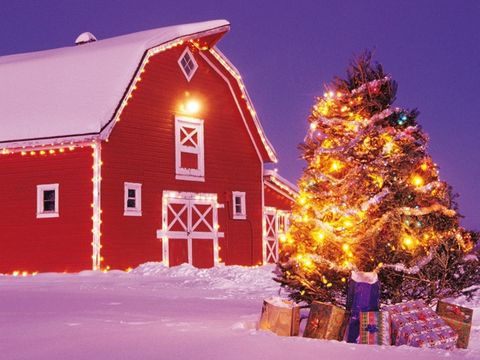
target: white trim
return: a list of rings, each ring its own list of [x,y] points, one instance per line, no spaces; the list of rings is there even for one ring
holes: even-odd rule
[[[203,177],[188,175],[176,175],[175,178],[177,180],[193,181],[200,182],[205,182],[205,178]]]
[[[237,106],[239,112],[241,116],[248,133],[251,141],[254,146],[255,150],[260,161],[263,167],[264,162],[259,150],[255,141],[248,125],[243,111],[238,101],[237,97],[229,80],[202,52],[198,52],[201,56],[219,75],[227,84],[229,88],[233,98]]]
[[[91,146],[93,150],[93,176],[92,180],[93,186],[93,198],[92,207],[93,211],[92,220],[92,268],[94,271],[100,269],[101,265],[101,212],[102,214],[101,205],[101,168],[102,164],[101,155],[101,141],[95,141]]]
[[[196,72],[198,68],[198,64],[193,54],[187,46],[180,56],[177,62],[181,69],[184,75],[188,82],[190,82],[190,81]],[[184,58],[187,53],[194,65],[189,75],[186,71],[182,63],[181,62],[183,58]]]
[[[140,183],[124,182],[124,216],[142,216],[142,184]],[[133,208],[128,207],[128,201],[130,198],[128,194],[129,190],[134,190],[135,194],[134,201],[135,199],[135,207]]]
[[[199,181],[204,181],[205,172],[204,135],[204,120],[182,116],[175,116],[175,167],[176,179],[182,180]],[[181,157],[182,153],[189,153],[197,156],[197,169],[183,168],[181,166]],[[185,146],[184,143],[190,140],[196,146]],[[186,134],[185,128],[193,129],[190,133]],[[182,142],[181,135],[182,131],[185,136]],[[196,144],[192,137],[196,134]]]
[[[269,187],[274,191],[280,194],[286,198],[293,202],[295,202],[295,200],[292,196],[285,192],[281,189],[273,185],[267,181],[265,181],[264,184]]]
[[[278,181],[279,182],[283,183],[284,186],[290,188],[289,191],[290,191],[294,194],[298,194],[299,188],[298,190],[298,186],[297,186],[286,179],[280,175],[279,175],[277,171],[269,169],[266,169],[264,172],[265,177],[269,176]]]
[[[53,184],[43,184],[37,185],[37,209],[36,218],[50,218],[59,217],[59,183]],[[47,191],[52,191],[52,189],[55,193],[55,200],[54,206],[55,206],[53,211],[44,211],[44,192]]]
[[[268,154],[270,161],[277,163],[278,159],[275,150],[270,142],[266,136],[265,132],[260,122],[252,101],[244,84],[238,70],[235,67],[223,54],[216,46],[214,46],[208,50],[223,66],[236,80],[238,85],[247,104],[247,108],[248,108],[256,126],[257,131],[264,146]]]
[[[241,220],[245,220],[247,216],[246,215],[246,192],[232,191],[232,209],[233,219]],[[240,197],[240,205],[241,211],[239,212],[236,211],[236,204],[237,206],[236,199],[238,197]]]

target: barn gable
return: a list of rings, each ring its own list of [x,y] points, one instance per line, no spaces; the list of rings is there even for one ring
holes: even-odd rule
[[[0,57],[0,76],[3,85],[0,89],[0,148],[5,149],[28,147],[49,146],[74,142],[87,142],[107,139],[115,123],[140,79],[143,68],[151,56],[189,41],[194,41],[199,46],[210,49],[229,29],[229,24],[225,19],[205,22],[155,29],[74,46],[38,52]],[[254,135],[253,140],[259,143],[267,161],[275,161],[276,157],[273,149],[265,136],[246,92],[244,96],[251,111],[250,127]]]

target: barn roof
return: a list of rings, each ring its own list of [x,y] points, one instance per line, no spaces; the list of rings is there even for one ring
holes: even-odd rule
[[[264,170],[264,183],[265,185],[282,194],[288,198],[293,201],[298,194],[299,190],[298,187],[286,179],[279,175],[277,171],[271,170]]]
[[[157,46],[181,39],[216,33],[226,32],[229,28],[229,23],[223,19],[204,22],[173,26],[144,31],[79,45],[29,53],[12,55],[0,57],[0,148],[9,148],[19,146],[33,146],[56,142],[61,138],[76,141],[91,139],[99,134],[112,119],[130,84],[147,50]]]

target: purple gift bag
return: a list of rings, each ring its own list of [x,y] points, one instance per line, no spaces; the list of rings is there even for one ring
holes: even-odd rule
[[[360,331],[360,312],[364,312],[379,311],[380,284],[376,272],[357,272],[353,271],[348,283],[347,298],[346,306],[350,313],[351,314],[346,333],[346,340],[350,343],[357,343]]]

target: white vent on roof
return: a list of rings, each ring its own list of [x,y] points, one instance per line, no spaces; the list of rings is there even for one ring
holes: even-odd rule
[[[84,32],[77,37],[75,41],[75,44],[78,45],[87,43],[97,41],[96,37],[91,33],[89,32]]]
[[[193,54],[191,52],[187,47],[181,55],[178,61],[179,64],[188,82],[189,81],[190,81],[196,71],[198,67],[198,65],[194,58]]]

